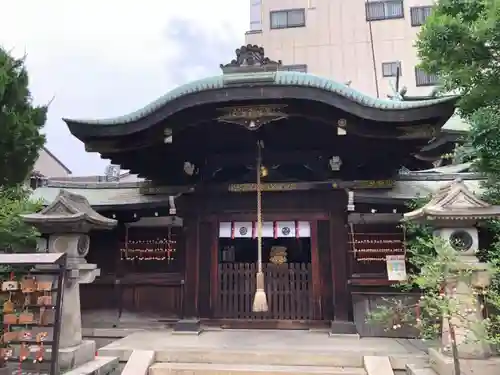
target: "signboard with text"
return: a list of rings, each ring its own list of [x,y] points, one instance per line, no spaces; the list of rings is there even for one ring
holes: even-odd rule
[[[387,270],[388,280],[393,281],[405,281],[407,278],[406,268],[405,257],[404,255],[386,255],[386,264]]]

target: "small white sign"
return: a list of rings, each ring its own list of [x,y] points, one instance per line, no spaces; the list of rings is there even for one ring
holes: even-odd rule
[[[387,270],[388,280],[393,281],[403,281],[407,279],[406,267],[405,260],[405,255],[386,255],[386,266]]]

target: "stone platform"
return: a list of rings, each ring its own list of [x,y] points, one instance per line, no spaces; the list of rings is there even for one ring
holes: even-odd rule
[[[368,356],[383,356],[388,358],[393,370],[406,370],[406,364],[412,364],[424,368],[427,364],[427,350],[416,342],[404,339],[366,338],[361,339],[357,336],[349,335],[329,336],[327,332],[315,331],[232,330],[223,330],[205,331],[199,336],[176,335],[170,330],[160,330],[135,332],[100,349],[98,355],[119,357],[122,362],[127,361],[134,350],[155,351],[155,362],[149,369],[149,375],[174,374],[257,374],[261,373],[272,374],[333,374],[366,375],[364,358]]]

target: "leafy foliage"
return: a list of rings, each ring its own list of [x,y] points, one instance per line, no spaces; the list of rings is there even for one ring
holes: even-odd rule
[[[406,235],[406,241],[405,245],[408,255],[408,260],[415,270],[421,269],[424,265],[436,255],[436,251],[433,247],[433,230],[431,226],[424,225],[411,222],[404,222],[403,224]],[[408,209],[411,211],[419,208],[426,204],[430,199],[430,197],[416,199],[408,203]]]
[[[387,331],[392,330],[396,331],[406,326],[414,327],[423,340],[432,340],[440,338],[444,321],[450,328],[450,334],[461,328],[473,333],[474,339],[499,347],[500,343],[500,275],[500,258],[494,254],[500,254],[500,242],[496,242],[490,250],[479,252],[480,259],[489,263],[489,270],[492,274],[492,282],[490,286],[481,290],[472,288],[474,295],[478,302],[479,307],[487,318],[483,320],[471,320],[470,316],[475,312],[463,306],[457,298],[453,287],[450,288],[450,279],[457,285],[461,282],[472,287],[473,270],[470,265],[464,264],[452,248],[441,240],[434,237],[432,227],[426,225],[409,222],[404,223],[407,235],[406,245],[411,266],[407,281],[398,286],[402,291],[416,289],[421,290],[421,297],[416,301],[396,299],[386,299],[384,304],[373,310],[367,319],[369,323],[383,326]],[[454,359],[455,372],[460,374],[460,364],[458,360],[458,348],[452,339],[452,344],[444,349],[450,351]],[[409,205],[410,210],[418,209],[428,202],[429,198],[412,201]],[[496,233],[500,233],[500,222],[494,221],[487,223]]]
[[[32,251],[36,244],[36,239],[39,235],[35,228],[23,222],[21,215],[38,211],[42,207],[38,202],[34,202],[29,199],[30,191],[23,185],[30,174],[41,149],[45,142],[45,137],[40,132],[46,121],[47,107],[34,106],[28,86],[28,75],[24,65],[24,59],[16,59],[0,47],[0,156],[0,214],[0,251],[11,252]],[[2,265],[0,269],[4,274],[16,271],[8,265]],[[0,357],[0,368],[5,367],[5,359]],[[0,329],[0,334],[3,334],[3,325]],[[1,316],[4,310],[0,310]]]
[[[496,309],[500,308],[500,295],[493,289],[487,288],[480,290],[473,288],[474,269],[460,259],[456,251],[450,246],[439,239],[433,237],[429,242],[419,239],[423,250],[419,253],[412,253],[413,261],[421,266],[420,270],[408,274],[407,284],[417,286],[422,292],[420,299],[413,303],[404,305],[400,301],[386,304],[378,307],[369,315],[368,320],[371,324],[382,324],[386,330],[397,330],[405,326],[411,326],[417,329],[422,339],[437,339],[441,335],[443,324],[447,325],[451,339],[450,345],[442,349],[451,352],[454,359],[455,373],[461,373],[458,357],[458,346],[455,332],[459,329],[470,333],[468,340],[473,339],[484,343],[496,345],[500,345],[500,336],[497,332],[500,322],[498,315],[492,315],[482,321],[474,318],[478,312],[483,312],[486,304]],[[462,299],[458,297],[456,288],[464,284],[471,287],[473,295],[477,302],[478,308],[464,304]],[[430,255],[429,249],[434,249],[433,255]],[[495,272],[500,269],[492,267]],[[482,299],[483,303],[479,304]]]
[[[41,149],[45,142],[45,138],[41,131],[46,121],[47,106],[34,106],[28,84],[28,74],[24,65],[24,59],[17,59],[13,57],[6,51],[0,47],[0,155],[0,186],[13,186],[23,183],[31,171]]]
[[[22,186],[7,188],[0,188],[0,250],[9,251],[22,251],[25,249],[33,250],[36,245],[36,239],[39,234],[33,226],[24,223],[20,215],[35,212],[41,209],[41,203],[29,200],[29,191]]]
[[[484,107],[480,108],[471,115],[471,129],[469,137],[473,155],[475,168],[483,174],[486,178],[484,185],[485,193],[485,197],[491,204],[500,204],[500,106],[496,107]]]
[[[471,126],[466,145],[457,150],[456,155],[458,161],[473,161],[473,168],[484,175],[486,179],[483,185],[484,199],[493,204],[500,204],[500,100],[500,24],[500,0],[438,0],[435,4],[431,15],[421,30],[416,44],[423,68],[430,73],[436,74],[440,77],[444,91],[460,93],[462,96],[458,104],[462,116],[468,120]],[[483,261],[489,262],[493,269],[500,269],[500,221],[493,220],[483,224],[483,235],[486,229],[493,238],[493,243],[486,248],[480,250],[478,257]],[[493,306],[498,306],[496,299],[488,297],[486,301],[492,321],[497,319],[498,313]],[[500,277],[498,273],[493,277],[490,289],[500,296]],[[500,334],[500,325],[492,324],[491,329]]]
[[[36,239],[39,235],[35,228],[27,224],[22,220],[21,215],[38,211],[42,207],[41,203],[29,200],[30,191],[23,185],[19,185],[12,187],[0,187],[0,251],[13,252],[32,251],[36,244]],[[0,271],[4,275],[11,272],[17,271],[8,265],[0,265]],[[4,358],[0,358],[0,368],[5,367],[5,362]],[[0,317],[3,321],[3,309],[0,309]],[[3,335],[4,326],[0,328],[0,335]],[[5,347],[6,344],[2,343],[0,347]],[[1,302],[3,307],[3,301]]]
[[[421,30],[416,45],[424,70],[440,77],[444,92],[459,92],[462,96],[458,104],[463,115],[468,116],[475,112],[478,108],[497,106],[500,93],[500,0],[438,0],[435,5],[432,13]]]

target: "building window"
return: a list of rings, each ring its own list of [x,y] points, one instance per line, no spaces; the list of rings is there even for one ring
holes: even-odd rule
[[[293,10],[272,11],[270,14],[270,29],[278,29],[300,27],[305,27],[305,9],[291,9]]]
[[[411,26],[415,27],[418,26],[425,24],[426,20],[429,16],[431,14],[432,6],[420,6],[416,7],[411,7],[410,10],[411,22]]]
[[[415,71],[416,86],[433,86],[437,84],[438,82],[438,78],[436,75],[428,74],[423,70],[417,67],[416,66]]]
[[[383,1],[370,1],[365,4],[366,16],[366,20],[368,21],[404,18],[403,0],[387,0]]]
[[[262,30],[262,0],[250,0],[250,31],[254,31],[253,32]]]
[[[399,61],[395,61],[393,62],[388,62],[382,63],[382,73],[383,77],[396,77],[398,74],[398,69],[399,71],[399,76],[401,76],[402,75],[401,70],[401,62]]]
[[[284,66],[280,67],[280,70],[285,71],[290,71],[307,73],[307,65],[305,64],[296,64],[292,65],[282,65]]]

